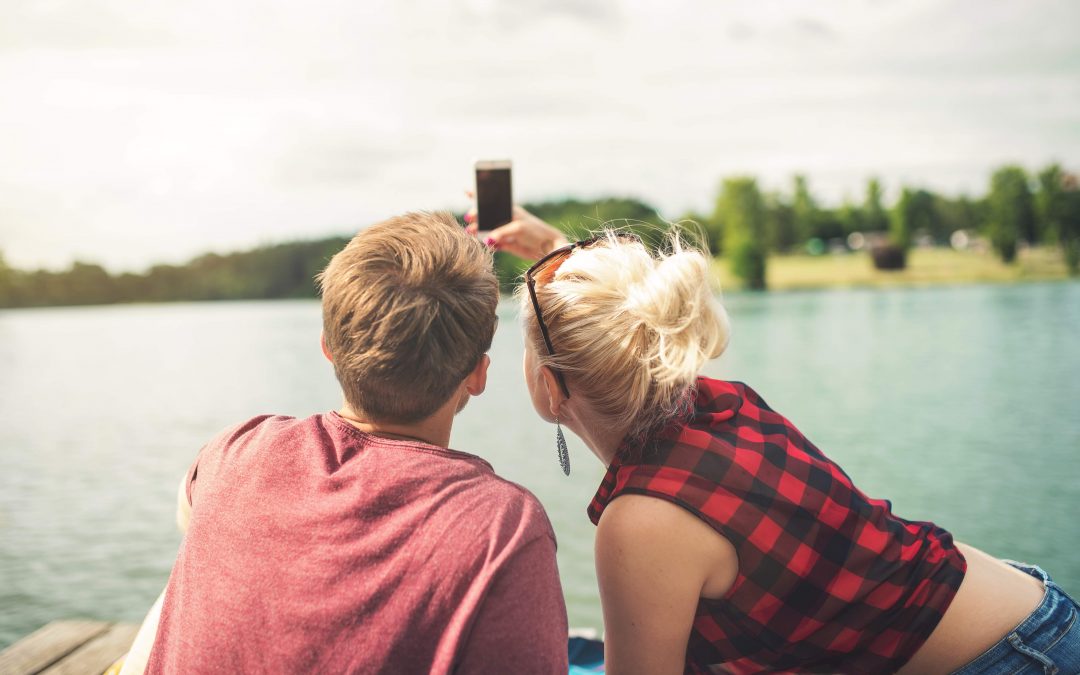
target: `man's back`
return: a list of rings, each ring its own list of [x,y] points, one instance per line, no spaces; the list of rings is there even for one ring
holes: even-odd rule
[[[389,439],[364,433],[333,412],[304,419],[260,416],[220,436],[202,450],[188,482],[193,516],[168,586],[148,672],[471,672],[566,672],[566,614],[554,558],[555,544],[550,524],[537,500],[523,488],[497,477],[483,459],[415,441]]]

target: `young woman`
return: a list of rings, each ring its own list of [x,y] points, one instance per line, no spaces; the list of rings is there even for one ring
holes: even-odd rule
[[[489,238],[490,245],[541,258],[529,271],[520,296],[526,337],[524,373],[537,413],[557,425],[561,452],[561,425],[575,432],[609,469],[588,511],[596,526],[596,563],[604,616],[608,673],[728,672],[733,673],[818,672],[865,673],[1080,673],[1080,627],[1074,627],[1078,606],[1037,567],[1000,561],[961,543],[933,523],[907,521],[892,513],[888,502],[863,495],[847,475],[747,385],[698,376],[703,363],[722,354],[728,339],[727,318],[710,289],[707,257],[673,239],[670,253],[655,256],[636,240],[609,232],[598,238],[566,245],[552,228],[520,210],[515,221]]]

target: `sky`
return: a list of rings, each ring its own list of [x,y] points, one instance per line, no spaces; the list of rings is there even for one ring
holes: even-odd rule
[[[1080,170],[1080,4],[1072,0],[937,1],[921,0],[724,1],[422,0],[155,0],[2,0],[0,15],[0,255],[15,268],[62,268],[78,258],[121,271],[281,241],[347,234],[405,209],[465,209],[475,159],[512,158],[517,200],[614,195],[642,197],[670,220],[692,209],[708,211],[724,175],[754,175],[765,189],[789,189],[792,174],[805,172],[816,195],[827,204],[861,199],[867,177],[878,176],[893,195],[903,183],[951,193],[983,193],[993,167],[1012,161],[1034,170],[1054,160]]]

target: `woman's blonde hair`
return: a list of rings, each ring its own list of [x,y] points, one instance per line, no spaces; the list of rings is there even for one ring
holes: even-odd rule
[[[540,363],[562,372],[572,396],[580,396],[612,423],[628,429],[628,437],[638,440],[679,413],[703,363],[722,354],[730,338],[727,314],[716,298],[707,257],[694,246],[687,244],[679,226],[673,226],[667,237],[666,249],[651,253],[644,244],[619,237],[617,231],[605,228],[595,244],[574,251],[550,274],[541,269],[534,289],[555,353],[548,353],[526,288],[519,289],[525,333]]]

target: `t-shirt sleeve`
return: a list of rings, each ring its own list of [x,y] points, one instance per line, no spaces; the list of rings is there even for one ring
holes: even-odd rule
[[[190,492],[189,490],[191,470],[180,480],[177,495],[177,504],[176,521],[180,532],[186,534],[190,520],[191,510]]]
[[[182,477],[178,487],[176,521],[180,532],[186,534],[190,520],[193,502],[192,497],[192,491],[198,472],[199,462],[206,445],[196,456],[193,462]]]
[[[196,483],[200,480],[204,483],[213,478],[217,465],[220,461],[223,449],[236,442],[243,434],[252,430],[269,417],[264,415],[247,421],[241,424],[230,427],[220,432],[200,449],[184,476],[181,486],[184,499],[189,510],[196,504]]]
[[[186,533],[194,509],[198,500],[198,485],[205,485],[213,480],[222,459],[222,454],[226,448],[239,441],[243,435],[250,432],[272,416],[263,415],[225,429],[218,434],[200,449],[181,481],[177,497],[177,523],[182,533]]]
[[[496,576],[479,610],[456,673],[566,673],[568,669],[568,629],[566,609],[558,573],[555,540],[545,532],[528,543],[512,555]]]
[[[204,453],[209,445],[209,444],[199,450],[191,464],[184,475],[183,482],[183,486],[186,499],[189,506],[193,504],[192,495],[193,487],[198,475],[199,465]]]

